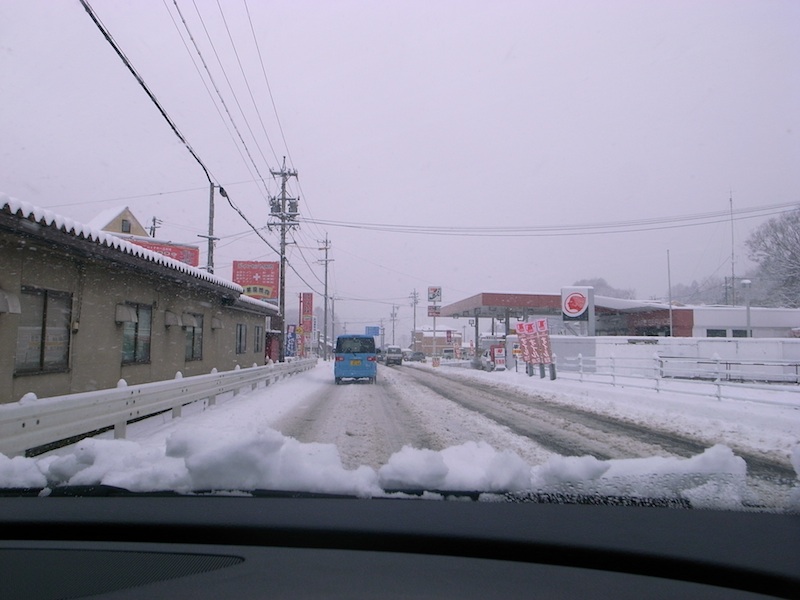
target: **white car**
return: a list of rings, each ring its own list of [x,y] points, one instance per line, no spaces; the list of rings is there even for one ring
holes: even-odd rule
[[[391,345],[386,347],[384,354],[384,361],[386,365],[396,364],[398,365],[402,365],[403,359],[403,355],[402,350],[399,346]]]

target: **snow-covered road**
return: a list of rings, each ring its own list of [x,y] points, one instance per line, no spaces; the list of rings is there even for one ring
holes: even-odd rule
[[[0,487],[29,487],[106,484],[136,491],[173,489],[178,491],[280,489],[371,495],[392,489],[459,490],[576,490],[589,494],[689,498],[694,506],[733,507],[800,507],[800,489],[796,472],[800,472],[800,405],[773,401],[765,391],[749,400],[723,400],[563,380],[549,381],[514,372],[487,373],[450,365],[435,369],[428,365],[379,366],[378,384],[334,384],[331,363],[320,361],[314,369],[239,396],[219,397],[213,407],[200,402],[185,406],[180,419],[166,413],[128,425],[128,440],[112,440],[110,432],[35,458],[0,458]]]
[[[681,428],[671,396],[640,392],[641,403],[651,405],[663,400],[662,409],[643,419],[619,409],[619,402],[599,398],[589,406],[580,406],[565,395],[528,388],[529,379],[514,373],[486,373],[450,368],[435,369],[407,364],[400,367],[381,366],[378,385],[355,383],[335,387],[324,362],[306,376],[308,392],[289,413],[269,423],[272,427],[303,442],[335,443],[349,469],[365,464],[377,468],[405,445],[436,450],[480,439],[498,448],[510,449],[532,464],[542,463],[552,455],[573,456],[591,455],[602,460],[656,456],[694,456],[720,440],[709,441],[707,429],[702,437]],[[744,437],[726,440],[748,463],[750,475],[761,479],[795,479],[787,453],[765,451]],[[716,400],[691,398],[697,412],[716,409],[718,421],[743,415]],[[794,419],[795,432],[800,411],[781,407],[761,407],[759,414],[781,413]],[[760,440],[779,432],[759,431]],[[727,427],[743,425],[726,422]],[[540,386],[554,383],[538,381]]]

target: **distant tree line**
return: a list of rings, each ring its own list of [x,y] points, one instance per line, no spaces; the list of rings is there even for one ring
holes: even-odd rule
[[[572,284],[575,286],[582,286],[593,287],[595,295],[625,299],[635,299],[635,289],[625,289],[615,288],[608,284],[604,278],[590,278],[588,279],[582,279]]]
[[[750,258],[757,266],[736,278],[734,296],[737,304],[742,305],[747,298],[756,306],[800,308],[800,208],[771,219],[755,229],[745,242]],[[712,277],[700,283],[694,281],[690,284],[676,284],[672,286],[672,302],[684,304],[731,304],[731,278]],[[751,284],[747,288],[742,285],[743,280],[750,280]]]
[[[672,285],[671,298],[674,303],[688,305],[730,305],[732,293],[737,305],[742,305],[748,299],[755,306],[800,308],[800,207],[773,218],[753,231],[745,242],[749,257],[756,264],[754,268],[737,277],[731,289],[731,278],[711,276],[701,282],[693,281],[689,284],[678,283]],[[590,278],[577,281],[572,285],[594,287],[596,295],[628,299],[635,299],[635,289],[613,288],[604,278]],[[743,280],[751,280],[748,288],[742,285]],[[669,300],[669,290],[662,300]]]

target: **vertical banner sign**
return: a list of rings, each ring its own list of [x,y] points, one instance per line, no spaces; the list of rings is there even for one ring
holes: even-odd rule
[[[302,325],[298,325],[295,330],[296,338],[296,356],[299,358],[305,358],[306,356],[305,334]]]
[[[308,350],[312,347],[313,317],[313,293],[309,292],[305,292],[301,294],[301,324],[303,331],[304,349]]]
[[[278,262],[240,261],[233,261],[232,280],[242,286],[246,295],[262,300],[276,300],[278,296],[280,266]]]
[[[541,354],[542,364],[552,364],[552,352],[551,343],[547,321],[546,319],[536,319],[536,326],[537,334]]]
[[[285,356],[290,357],[296,356],[297,349],[296,330],[296,325],[287,325],[287,332],[285,348]]]
[[[536,334],[536,328],[535,323],[529,322],[524,323],[525,329],[525,342],[528,349],[530,359],[529,364],[541,364],[541,359],[539,351],[538,338]]]
[[[452,330],[447,330],[446,333],[446,340],[447,344],[452,344]]]
[[[516,325],[516,332],[518,337],[519,343],[522,359],[524,363],[531,363],[531,356],[529,348],[527,342],[527,335],[525,331],[525,324],[519,321]]]

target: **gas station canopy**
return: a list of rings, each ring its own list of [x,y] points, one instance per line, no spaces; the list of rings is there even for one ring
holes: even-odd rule
[[[512,318],[524,319],[531,316],[561,315],[561,294],[494,293],[484,292],[442,307],[440,317],[465,318],[494,318],[503,319],[507,317]]]

